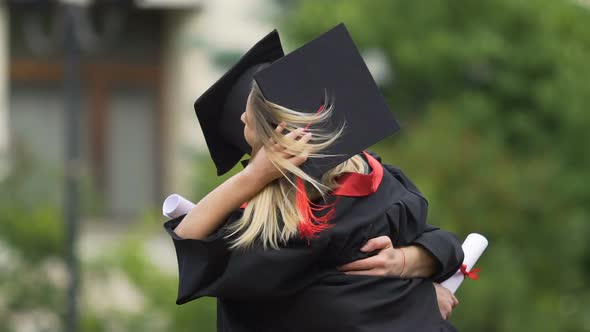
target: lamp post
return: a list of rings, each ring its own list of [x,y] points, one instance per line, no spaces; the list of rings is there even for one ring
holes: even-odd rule
[[[63,317],[63,330],[67,332],[75,332],[79,330],[78,298],[80,279],[80,270],[77,252],[80,220],[80,211],[79,186],[81,170],[81,159],[80,144],[81,140],[80,123],[82,108],[82,68],[81,64],[82,54],[91,53],[100,49],[119,36],[123,18],[120,8],[130,5],[130,0],[13,0],[8,3],[15,8],[21,7],[25,9],[20,21],[23,34],[23,42],[34,55],[39,57],[63,55],[64,135],[64,191],[63,212],[65,243],[65,259],[67,274],[67,281],[65,311]],[[103,10],[97,19],[91,13],[91,8],[95,5]]]
[[[80,48],[76,33],[77,17],[79,8],[69,4],[64,4],[64,37],[64,84],[66,105],[65,110],[65,167],[65,196],[64,205],[66,252],[66,262],[69,276],[66,300],[66,313],[64,327],[65,332],[74,332],[78,330],[77,296],[79,285],[79,265],[76,251],[78,235],[78,226],[80,217],[78,192],[80,169],[80,132],[79,134],[81,99],[81,83]]]

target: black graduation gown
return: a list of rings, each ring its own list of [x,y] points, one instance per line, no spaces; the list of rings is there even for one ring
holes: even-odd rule
[[[176,303],[181,304],[203,296],[209,296],[218,298],[218,331],[441,331],[454,331],[453,327],[441,318],[432,281],[444,280],[456,271],[463,260],[463,253],[459,242],[454,235],[426,224],[427,202],[417,189],[399,169],[384,164],[383,178],[376,192],[364,197],[338,197],[334,218],[329,222],[333,225],[310,241],[304,239],[294,238],[278,250],[265,249],[259,244],[247,250],[228,250],[223,227],[204,240],[182,239],[173,232],[183,217],[168,221],[163,225],[174,241],[179,267],[179,285]],[[405,279],[346,275],[336,270],[336,266],[369,256],[359,250],[370,239],[384,235],[390,236],[395,246],[421,245],[439,261],[439,273],[432,279]],[[238,208],[228,217],[227,224],[238,220],[244,210]]]

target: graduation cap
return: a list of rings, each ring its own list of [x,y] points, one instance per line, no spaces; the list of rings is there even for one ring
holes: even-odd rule
[[[346,125],[342,137],[320,153],[333,157],[309,159],[301,168],[312,177],[319,178],[322,174],[370,146],[391,135],[399,129],[399,125],[390,111],[385,101],[344,24],[340,24],[301,47],[276,61],[271,65],[255,74],[254,78],[266,99],[282,106],[304,112],[316,112],[323,101],[326,91],[333,101],[334,107],[330,121],[332,126]]]
[[[319,153],[330,157],[322,158],[310,158],[301,168],[312,177],[320,178],[323,173],[397,131],[399,126],[385,101],[344,24],[339,25],[287,55],[283,56],[278,35],[274,31],[257,44],[225,75],[194,104],[212,157],[220,174],[227,172],[249,150],[243,137],[243,124],[239,123],[240,130],[235,123],[244,111],[253,78],[268,101],[302,112],[316,112],[325,100],[326,91],[334,103],[330,125],[336,127],[344,124],[345,128],[341,138]],[[230,123],[227,130],[219,130]]]
[[[244,137],[244,126],[240,119],[241,114],[245,111],[248,96],[250,92],[253,80],[253,74],[284,55],[279,36],[275,29],[256,44],[240,58],[238,62],[203,94],[194,102],[194,108],[204,135],[211,156],[216,166],[218,175],[225,174],[247,153],[251,150]]]

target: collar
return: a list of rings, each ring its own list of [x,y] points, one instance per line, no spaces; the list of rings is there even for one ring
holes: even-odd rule
[[[337,196],[360,197],[369,195],[376,192],[383,179],[383,167],[379,161],[365,151],[362,151],[371,169],[371,172],[367,174],[355,173],[344,173],[340,175],[337,181],[339,183],[339,187],[334,190],[330,195]],[[247,205],[247,201],[239,207],[244,209]]]
[[[379,161],[365,151],[362,151],[371,169],[370,174],[350,173],[343,173],[338,179],[339,187],[332,192],[332,195],[337,196],[341,196],[358,197],[367,196],[377,191],[377,190],[383,179],[383,167]]]

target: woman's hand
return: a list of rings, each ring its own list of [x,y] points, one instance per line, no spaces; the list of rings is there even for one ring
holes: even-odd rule
[[[441,315],[443,319],[447,320],[450,316],[454,307],[458,305],[459,303],[458,299],[446,288],[437,283],[433,283],[436,293],[438,305]]]
[[[272,163],[268,157],[268,153],[267,149],[269,149],[278,156],[285,159],[296,167],[302,164],[307,160],[309,153],[307,150],[298,155],[294,155],[288,152],[278,143],[271,140],[271,145],[269,146],[262,147],[256,151],[244,171],[250,172],[262,181],[268,183],[282,176],[281,171]],[[298,129],[290,132],[283,137],[288,141],[286,142],[293,141],[287,145],[298,144],[306,144],[312,137],[311,133],[305,134],[305,130],[301,128]],[[281,134],[285,128],[286,123],[281,123],[276,127],[275,131],[277,134]]]

